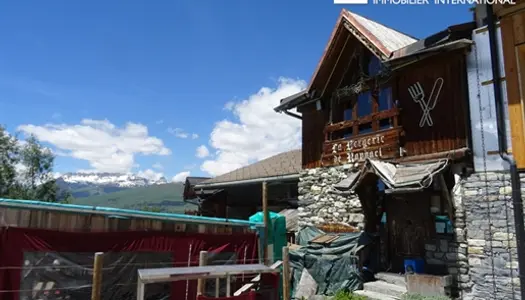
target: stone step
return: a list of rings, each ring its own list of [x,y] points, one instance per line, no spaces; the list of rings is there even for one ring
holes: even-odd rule
[[[376,281],[374,282],[368,282],[364,284],[364,290],[366,291],[370,291],[391,296],[400,297],[407,292],[407,291],[406,287],[393,284],[381,281]]]
[[[383,281],[388,283],[406,287],[406,279],[404,275],[393,273],[388,273],[384,272],[386,273],[379,273],[375,274],[375,278],[378,280]]]
[[[367,299],[374,300],[396,300],[400,299],[400,298],[387,295],[384,294],[371,291],[363,290],[359,290],[354,292],[354,294],[355,294],[367,297]]]

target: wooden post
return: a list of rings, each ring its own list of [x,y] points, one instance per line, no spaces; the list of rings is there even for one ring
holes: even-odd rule
[[[100,300],[101,298],[102,275],[103,269],[103,253],[98,251],[95,255],[94,259],[93,270],[92,289],[91,300]]]
[[[206,282],[206,279],[200,278],[202,279],[198,279],[197,286],[197,296],[202,295],[204,295]],[[208,252],[206,251],[200,251],[199,258],[199,266],[206,266],[207,264]]]
[[[268,259],[269,229],[269,225],[270,221],[268,207],[267,182],[263,182],[262,185],[262,204],[264,220],[264,230],[263,251],[263,260],[264,264],[268,265],[269,259]]]
[[[286,246],[282,248],[282,266],[283,270],[282,274],[283,286],[283,300],[290,300],[290,269],[289,254],[289,250]]]

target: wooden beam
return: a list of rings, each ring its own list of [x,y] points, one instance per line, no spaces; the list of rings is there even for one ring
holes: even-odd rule
[[[205,290],[205,286],[206,280],[201,278],[202,279],[198,279],[197,286],[197,296],[204,295]],[[199,266],[206,266],[207,264],[208,252],[206,251],[200,251],[199,258]]]
[[[455,222],[455,218],[454,217],[455,213],[455,209],[453,201],[449,191],[443,174],[442,173],[437,176],[437,177],[440,187],[442,195],[447,202],[447,203],[449,207],[448,212],[450,221],[453,223]]]
[[[520,71],[525,74],[525,64],[522,66],[523,70],[522,72],[518,63],[518,55],[514,35],[514,22],[513,18],[508,17],[501,20],[502,43],[505,72],[508,107],[512,145],[512,152],[516,160],[518,168],[525,168],[525,139],[524,128],[522,96],[519,89],[524,87],[520,87]]]
[[[349,34],[347,34],[347,36],[343,45],[341,49],[334,65],[323,88],[323,89],[321,92],[321,97],[324,96],[326,90],[331,81],[333,75],[335,71],[339,64],[340,59],[344,51],[349,40],[351,35]]]
[[[283,285],[283,300],[290,300],[291,295],[290,286],[290,268],[289,255],[289,251],[288,247],[283,247],[282,251],[283,267],[282,275]]]
[[[268,252],[269,236],[268,238],[269,232],[269,226],[270,220],[268,208],[267,182],[263,182],[262,185],[262,203],[264,222],[264,228],[263,251],[263,260],[264,264],[268,264],[269,260],[268,259]]]
[[[103,261],[103,253],[101,252],[97,252],[94,257],[93,272],[93,278],[92,287],[91,300],[100,300],[101,298],[102,283]]]

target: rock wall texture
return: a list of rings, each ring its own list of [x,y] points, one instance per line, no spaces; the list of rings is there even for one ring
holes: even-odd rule
[[[458,180],[453,192],[453,198],[455,209],[454,236],[447,239],[436,238],[426,244],[426,260],[428,264],[443,265],[448,273],[454,276],[460,299],[471,300],[494,299],[520,299],[516,243],[511,196],[510,177],[508,173],[476,173]],[[357,170],[349,165],[335,167],[311,169],[302,171],[298,186],[299,200],[299,227],[332,223],[344,224],[363,228],[365,223],[359,199],[354,193],[337,191],[333,186]],[[521,174],[522,194],[525,195],[525,174]]]
[[[299,227],[327,224],[343,224],[363,228],[364,224],[364,217],[359,199],[354,193],[337,191],[333,186],[348,176],[349,173],[357,171],[352,166],[348,165],[334,167],[311,169],[302,171],[298,185],[299,213]]]
[[[456,237],[462,250],[466,248],[467,270],[462,269],[458,278],[458,284],[462,291],[462,298],[475,300],[488,299],[521,299],[519,292],[518,264],[516,246],[516,239],[514,225],[513,207],[511,198],[510,175],[506,173],[476,173],[462,180],[460,186],[461,190],[457,194],[461,195],[456,204],[458,210],[457,214],[464,220],[456,223]],[[525,174],[522,174],[521,179],[522,191],[525,186]]]

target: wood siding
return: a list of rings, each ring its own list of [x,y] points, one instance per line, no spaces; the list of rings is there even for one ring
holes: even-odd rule
[[[525,71],[525,66],[521,66],[521,71],[517,57],[518,55],[517,46],[525,43],[525,10],[522,8],[520,12],[515,13],[503,16],[500,21],[502,34],[503,53],[505,65],[505,70],[507,89],[508,105],[512,143],[512,152],[517,162],[518,168],[525,169],[525,152],[524,113],[525,109],[522,98],[523,89],[520,93],[520,90],[524,85],[520,86],[520,71],[523,81],[523,74]]]
[[[220,233],[249,232],[251,229],[247,227],[209,224],[200,224],[158,220],[137,218],[121,218],[117,217],[113,218],[107,216],[96,214],[81,214],[56,211],[36,210],[32,210],[17,208],[3,208],[0,208],[0,225],[3,227],[18,227],[66,231],[97,232],[128,231],[164,231],[212,233]]]
[[[467,147],[468,127],[468,102],[465,60],[463,52],[449,53],[422,61],[400,72],[397,78],[397,95],[401,108],[401,125],[404,130],[404,140],[402,144],[406,151],[406,156],[420,155],[447,151]],[[433,125],[420,127],[420,123],[423,113],[422,106],[414,101],[408,91],[409,87],[419,82],[425,92],[427,98],[429,97],[435,82],[438,78],[443,78],[443,85],[434,109],[429,112]]]
[[[303,111],[302,116],[302,162],[303,168],[313,168],[320,167],[322,155],[324,136],[323,130],[327,120],[323,111],[312,110]]]
[[[464,51],[457,51],[452,53],[447,53],[419,62],[395,72],[388,83],[392,89],[392,98],[400,106],[389,111],[376,112],[366,117],[376,120],[377,116],[392,112],[394,116],[393,128],[360,135],[354,135],[350,138],[330,140],[331,132],[340,131],[359,125],[361,120],[345,121],[333,120],[339,123],[329,124],[329,100],[324,98],[323,111],[316,111],[312,105],[302,108],[303,121],[303,168],[309,168],[334,165],[333,143],[341,143],[343,148],[337,147],[335,152],[343,158],[341,163],[346,163],[348,155],[345,148],[345,142],[384,133],[388,138],[382,151],[384,159],[400,157],[399,147],[404,147],[406,157],[439,153],[469,147],[469,133],[468,100],[465,58]],[[429,113],[434,125],[420,127],[420,121],[423,115],[422,105],[413,100],[407,88],[419,82],[428,97],[438,77],[443,79],[443,85],[435,106]],[[327,90],[325,95],[331,95],[334,90]],[[353,149],[352,152],[363,152],[363,149]],[[340,81],[340,78],[334,77],[330,79]],[[338,105],[333,108],[343,109]],[[363,121],[370,122],[368,119]]]

